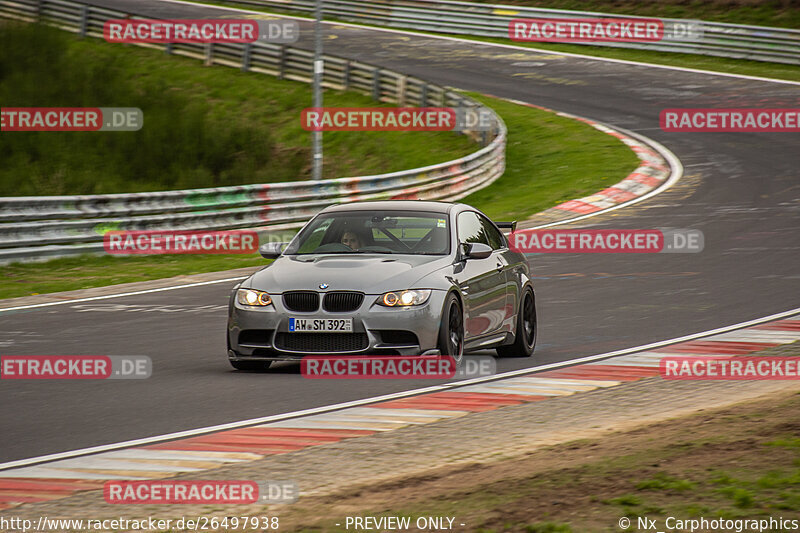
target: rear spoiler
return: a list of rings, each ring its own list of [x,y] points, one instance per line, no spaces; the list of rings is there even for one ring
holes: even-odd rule
[[[497,222],[496,220],[495,224],[498,228],[503,229],[510,229],[512,233],[513,232],[517,229],[516,228],[517,221],[505,222]]]

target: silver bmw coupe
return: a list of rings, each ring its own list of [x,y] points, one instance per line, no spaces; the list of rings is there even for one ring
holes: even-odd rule
[[[268,243],[260,246],[261,255],[274,261],[235,286],[230,297],[227,330],[228,357],[232,367],[242,370],[266,369],[272,361],[301,359],[305,355],[451,355],[459,361],[465,352],[492,348],[501,356],[526,357],[533,353],[537,332],[535,294],[526,257],[510,249],[508,240],[500,228],[514,230],[515,223],[493,222],[481,212],[465,204],[411,200],[348,203],[327,207],[310,220],[289,243]]]

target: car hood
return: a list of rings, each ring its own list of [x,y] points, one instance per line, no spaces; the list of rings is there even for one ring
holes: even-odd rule
[[[450,256],[435,256],[411,255],[394,257],[385,255],[355,255],[315,255],[281,256],[270,265],[252,275],[242,286],[278,293],[291,290],[318,290],[321,283],[328,284],[327,290],[349,290],[360,291],[370,294],[377,294],[388,291],[422,287],[414,287],[414,283],[431,273],[452,263]]]

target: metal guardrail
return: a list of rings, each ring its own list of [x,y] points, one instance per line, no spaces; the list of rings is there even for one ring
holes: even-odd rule
[[[319,210],[333,203],[380,199],[422,199],[455,200],[488,185],[501,176],[505,168],[506,127],[501,118],[492,112],[493,127],[490,131],[464,132],[483,146],[478,151],[459,159],[416,169],[378,175],[307,181],[248,185],[176,191],[76,196],[12,197],[0,198],[0,263],[41,259],[85,253],[103,253],[103,234],[110,230],[212,230],[250,228],[275,230],[299,227]],[[452,90],[380,67],[325,54],[323,87],[355,90],[370,94],[377,100],[408,106],[476,107],[481,104]],[[141,45],[163,49],[172,54],[201,59],[208,65],[218,64],[310,83],[313,70],[313,52],[286,46],[257,42],[246,44],[201,44]],[[42,22],[85,36],[102,37],[104,21],[129,16],[124,13],[63,0],[0,0],[0,17]]]
[[[454,1],[426,0],[373,0],[369,2],[354,0],[323,0],[324,16],[362,23],[442,33],[460,34],[508,39],[509,22],[516,18],[645,18],[624,15],[518,6],[483,4]],[[597,43],[603,46],[705,55],[800,65],[800,30],[680,19],[661,18],[665,26],[676,25],[699,24],[702,32],[696,41],[682,40],[674,37],[657,42],[609,42]],[[219,0],[225,3],[267,7],[277,11],[312,12],[316,0]],[[573,43],[591,46],[596,43]]]

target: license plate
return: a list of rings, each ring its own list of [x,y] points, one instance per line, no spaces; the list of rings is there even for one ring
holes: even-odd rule
[[[303,318],[289,318],[289,332],[353,332],[352,318],[344,319],[325,319]]]

